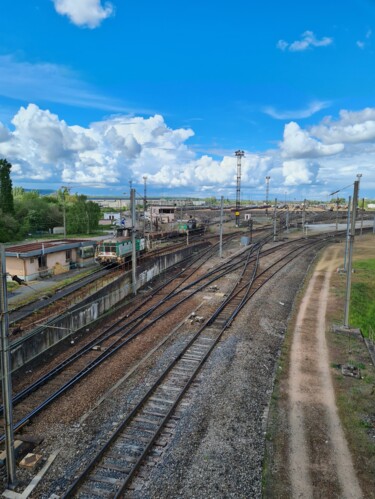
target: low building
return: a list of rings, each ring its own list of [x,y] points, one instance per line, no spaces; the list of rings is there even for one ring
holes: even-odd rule
[[[161,205],[157,206],[153,205],[148,209],[150,210],[151,220],[153,224],[162,223],[174,223],[175,219],[176,206]]]
[[[7,247],[5,252],[6,258],[6,269],[8,274],[12,276],[15,275],[24,280],[29,281],[38,279],[67,272],[72,268],[79,267],[85,267],[94,264],[96,242],[89,240],[66,240],[58,240],[39,242],[35,242]]]

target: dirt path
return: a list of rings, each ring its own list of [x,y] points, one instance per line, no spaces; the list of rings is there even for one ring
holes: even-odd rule
[[[325,252],[310,281],[298,313],[291,349],[289,381],[288,385],[290,434],[289,439],[289,473],[291,481],[293,498],[336,498],[358,499],[363,497],[353,465],[352,460],[338,415],[330,371],[329,357],[325,335],[326,327],[326,314],[330,279],[337,266],[337,249],[331,246]]]

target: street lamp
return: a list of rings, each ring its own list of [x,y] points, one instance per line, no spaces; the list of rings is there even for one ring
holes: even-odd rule
[[[362,174],[358,174],[356,175],[359,183],[358,184],[358,189],[359,187],[360,179],[362,176]]]

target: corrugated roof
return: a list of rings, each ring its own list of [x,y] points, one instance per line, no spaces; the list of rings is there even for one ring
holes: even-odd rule
[[[96,241],[92,240],[82,239],[65,239],[61,240],[53,240],[33,242],[29,243],[6,247],[6,256],[34,256],[38,254],[47,253],[51,253],[65,250],[77,247],[95,245]]]

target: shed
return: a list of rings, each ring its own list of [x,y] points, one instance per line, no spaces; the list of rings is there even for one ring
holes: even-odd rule
[[[95,248],[97,243],[91,240],[73,240],[66,239],[59,240],[35,242],[7,247],[5,252],[7,272],[11,275],[16,275],[26,281],[38,279],[51,275],[55,275],[67,272],[72,268],[79,267],[85,267],[94,263]]]

